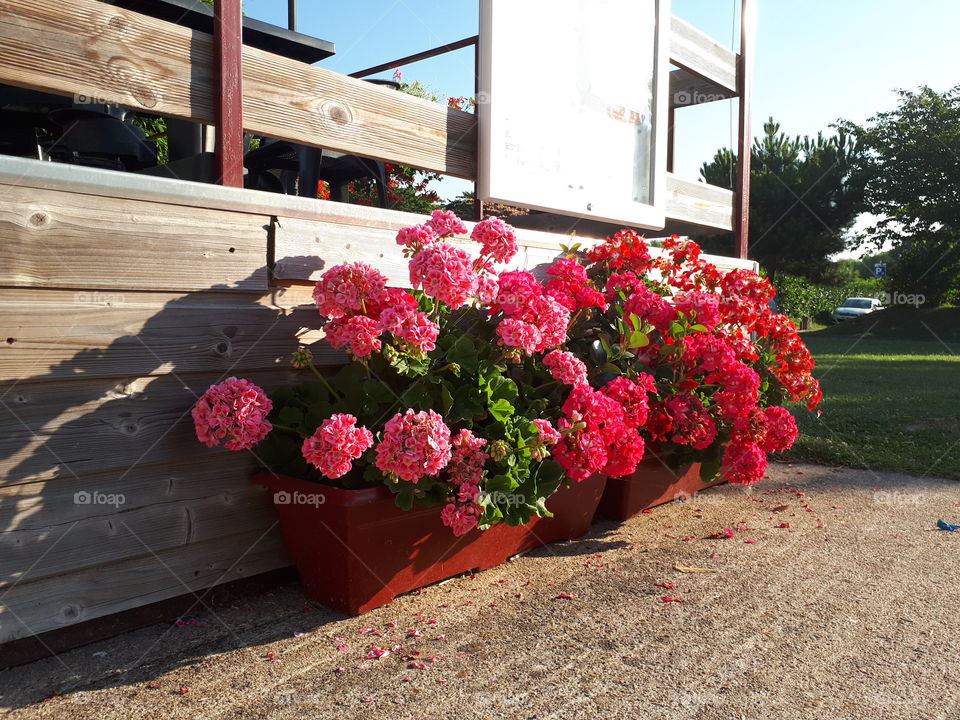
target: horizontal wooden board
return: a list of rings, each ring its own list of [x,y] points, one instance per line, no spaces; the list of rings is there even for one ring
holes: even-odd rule
[[[92,0],[61,0],[55,3],[38,3],[33,0],[4,0],[0,32],[0,82],[68,95],[80,94],[103,102],[206,123],[213,123],[213,61],[212,36]],[[344,152],[396,162],[467,178],[476,176],[476,120],[473,115],[244,45],[243,50],[244,128],[249,131]]]
[[[171,290],[265,291],[267,287],[266,254],[270,217],[204,209],[186,209],[142,201],[95,197],[55,190],[40,190],[7,185],[1,188],[4,202],[0,206],[0,285],[96,289],[107,295],[122,289]]]
[[[719,101],[729,99],[736,96],[734,92],[723,88],[684,69],[676,69],[670,72],[670,107],[679,108]]]
[[[733,229],[733,203],[735,195],[732,191],[720,187],[681,178],[668,172],[666,186],[667,202],[669,209],[669,219],[687,224],[699,230],[712,229],[729,231]]]
[[[126,502],[128,495],[133,502],[134,495],[119,482],[118,493],[111,493],[95,488],[79,491],[73,502],[90,501],[92,509],[98,513],[83,519],[58,523],[41,528],[0,531],[0,590],[22,581],[30,582],[53,575],[74,573],[83,568],[115,561],[150,551],[155,552],[228,536],[247,530],[266,529],[277,520],[270,495],[261,488],[249,485],[249,470],[237,476],[238,488],[233,493],[218,493],[196,499],[128,508]]]
[[[677,16],[672,16],[669,54],[670,62],[710,82],[721,89],[736,95],[736,69],[737,55],[733,50],[717,41]]]
[[[216,453],[230,454],[227,450],[206,448],[196,440],[190,411],[199,396],[213,383],[222,379],[226,373],[213,374],[203,373],[125,379],[101,378],[62,380],[17,384],[0,392],[0,483],[19,483],[115,471],[121,480],[140,465],[177,459],[187,467],[196,458],[205,458]],[[301,379],[303,375],[291,370],[245,372],[241,373],[266,389]]]
[[[127,511],[160,504],[182,503],[218,496],[228,503],[231,496],[250,488],[249,479],[255,467],[255,458],[249,453],[221,453],[212,450],[204,456],[198,457],[186,463],[174,457],[159,463],[139,465],[128,473],[115,470],[76,477],[68,475],[49,481],[0,484],[0,527],[3,531],[34,530],[81,521],[103,514],[103,509],[92,503],[77,502],[79,493],[124,494],[123,510]]]
[[[315,309],[277,305],[273,298],[280,293],[274,289],[270,294],[205,292],[182,293],[140,292],[121,290],[64,290],[0,288],[0,395],[5,385],[18,381],[39,382],[76,378],[127,376],[138,377],[171,373],[216,372],[242,373],[249,370],[287,367],[298,343],[309,344],[323,335],[316,330],[320,321]]]
[[[364,262],[374,266],[387,277],[391,285],[405,287],[410,285],[408,264],[395,240],[397,232],[403,226],[424,222],[425,217],[364,207],[364,213],[351,216],[341,215],[335,223],[324,219],[278,218],[275,230],[275,258],[274,277],[281,280],[316,280],[330,267],[345,262]],[[531,268],[542,260],[542,253],[537,254],[537,261],[532,266],[527,256],[531,248],[551,251],[555,257],[560,251],[560,242],[570,242],[569,236],[526,230],[517,230],[519,254],[505,267]],[[464,237],[450,241],[475,255],[480,246]],[[469,233],[474,223],[465,223]]]
[[[290,562],[278,528],[269,531],[255,530],[150,554],[146,552],[117,562],[91,567],[67,576],[58,576],[18,584],[4,593],[0,609],[0,643],[66,626],[203,589],[212,586],[288,566]]]

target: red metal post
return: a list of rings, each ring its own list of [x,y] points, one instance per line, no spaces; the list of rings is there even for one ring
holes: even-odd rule
[[[737,93],[739,97],[738,151],[737,156],[738,162],[736,206],[734,230],[736,238],[737,256],[746,259],[749,251],[749,216],[752,138],[751,125],[751,104],[753,65],[753,49],[755,20],[755,0],[742,0],[741,8],[740,39],[740,51],[737,63]]]
[[[242,47],[242,19],[241,0],[214,0],[214,47],[217,93],[215,107],[217,168],[221,184],[236,187],[243,187],[243,153],[244,149],[243,130]]]

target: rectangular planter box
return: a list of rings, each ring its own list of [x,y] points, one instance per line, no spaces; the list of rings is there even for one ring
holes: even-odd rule
[[[257,473],[252,480],[272,490],[286,544],[298,568],[307,596],[325,605],[354,616],[391,602],[398,595],[468,571],[492,568],[516,554],[554,541],[576,538],[587,533],[604,489],[604,477],[596,477],[561,488],[546,502],[554,518],[535,518],[525,526],[509,526],[501,522],[485,531],[474,530],[458,538],[440,520],[441,506],[416,507],[407,512],[395,506],[395,496],[386,486],[357,490],[345,490],[269,473]]]
[[[700,478],[700,463],[694,463],[684,468],[674,470],[666,466],[655,456],[647,454],[632,475],[619,478],[608,478],[604,492],[598,508],[598,515],[612,520],[623,521],[636,515],[647,509],[678,499],[684,498],[723,482],[704,483]]]

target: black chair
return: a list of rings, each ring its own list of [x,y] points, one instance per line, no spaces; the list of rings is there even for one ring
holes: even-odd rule
[[[331,199],[343,202],[348,201],[349,183],[361,179],[370,177],[377,185],[379,207],[387,208],[386,179],[385,167],[382,162],[279,140],[265,140],[260,147],[247,153],[244,164],[248,171],[244,182],[247,188],[298,195],[304,197],[316,197],[319,180],[329,182]]]

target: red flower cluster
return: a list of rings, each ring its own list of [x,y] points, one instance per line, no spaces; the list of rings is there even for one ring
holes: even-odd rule
[[[586,252],[588,277],[603,289],[611,307],[606,314],[608,332],[621,333],[618,348],[629,347],[631,353],[614,357],[629,375],[648,371],[658,378],[655,388],[650,374],[649,393],[655,396],[648,411],[627,421],[652,440],[702,451],[724,444],[723,471],[730,482],[756,483],[766,471],[766,453],[789,449],[797,435],[796,421],[787,409],[767,404],[766,392],[771,383],[794,401],[806,401],[811,410],[817,406],[822,394],[812,374],[813,360],[792,323],[785,316],[774,314],[768,306],[776,291],[766,279],[741,268],[724,273],[703,259],[698,244],[675,236],[665,240],[654,258],[643,240],[630,231],[622,231]],[[626,410],[630,404],[618,389],[619,378],[602,390]],[[583,453],[594,455],[592,467],[598,467],[602,443],[593,441]],[[630,334],[641,328],[648,336],[635,342]],[[565,276],[581,277],[575,270],[565,268]],[[580,425],[590,425],[581,416]]]

